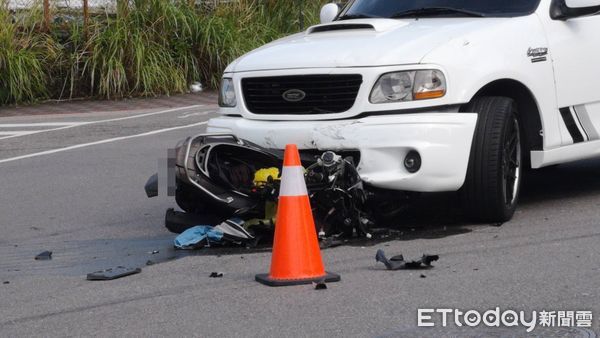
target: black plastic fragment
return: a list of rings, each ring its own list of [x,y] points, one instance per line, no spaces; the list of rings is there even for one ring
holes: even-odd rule
[[[332,248],[343,245],[344,243],[344,241],[336,238],[331,237],[327,237],[327,238],[322,239],[320,243],[320,247],[321,249]]]
[[[418,269],[423,269],[432,268],[431,263],[439,259],[439,255],[423,255],[421,259],[413,261],[405,261],[403,256],[399,255],[395,256],[388,260],[383,250],[379,249],[376,254],[376,261],[384,264],[388,270]]]
[[[154,174],[149,178],[144,187],[147,197],[150,198],[158,196],[158,174]]]
[[[222,272],[213,272],[208,276],[211,278],[222,278],[224,275],[224,273]]]
[[[51,260],[52,258],[52,251],[45,251],[35,256],[35,260]]]
[[[10,281],[4,281],[3,284],[5,285],[10,284]]]
[[[130,268],[119,266],[115,268],[110,268],[105,270],[99,271],[94,272],[87,275],[87,280],[112,280],[123,277],[139,273],[141,272],[141,268]]]
[[[404,258],[402,254],[394,256],[393,257],[389,259],[392,261],[404,261]]]
[[[327,289],[327,285],[325,281],[326,280],[321,280],[317,282],[313,282],[314,289],[317,290],[325,290]]]

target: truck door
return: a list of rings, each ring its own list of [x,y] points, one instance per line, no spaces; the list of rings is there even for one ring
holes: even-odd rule
[[[548,11],[541,18],[547,33],[549,52],[553,63],[557,94],[557,100],[561,117],[567,128],[571,137],[563,137],[563,145],[591,141],[600,139],[600,15],[596,15],[572,18],[565,21],[551,19]],[[536,53],[542,58],[543,50],[531,50],[532,54]],[[534,59],[537,55],[531,55]]]

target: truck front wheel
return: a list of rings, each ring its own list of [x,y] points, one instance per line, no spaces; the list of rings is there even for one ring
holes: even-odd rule
[[[522,175],[522,160],[521,135],[516,104],[512,99],[504,97],[480,97],[475,99],[465,107],[464,111],[478,113],[478,120],[473,141],[465,183],[460,192],[463,208],[468,218],[475,221],[492,222],[504,222],[510,220],[514,214],[518,202]]]

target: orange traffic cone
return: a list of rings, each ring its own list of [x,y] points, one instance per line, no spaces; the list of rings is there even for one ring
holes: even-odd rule
[[[341,279],[339,275],[325,272],[322,260],[305,181],[298,150],[296,145],[287,145],[285,151],[275,231],[270,273],[256,275],[256,281],[269,286],[281,286],[307,284],[320,281],[335,282]]]

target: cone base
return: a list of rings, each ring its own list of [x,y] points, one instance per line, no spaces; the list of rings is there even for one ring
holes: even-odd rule
[[[310,284],[314,282],[318,282],[323,281],[327,283],[340,281],[341,279],[340,275],[333,273],[326,272],[324,276],[302,279],[293,279],[289,280],[283,279],[274,279],[269,277],[269,274],[258,274],[255,276],[255,280],[260,283],[265,285],[274,287],[281,286],[302,285],[306,284]]]

